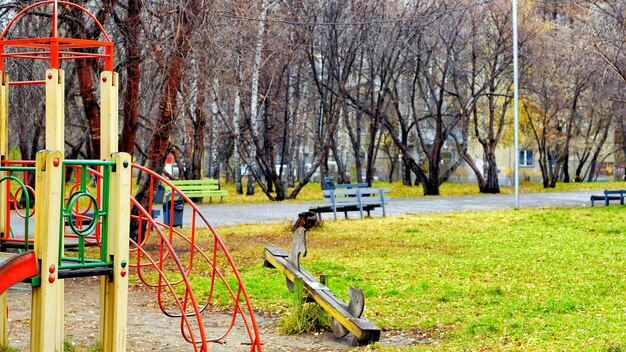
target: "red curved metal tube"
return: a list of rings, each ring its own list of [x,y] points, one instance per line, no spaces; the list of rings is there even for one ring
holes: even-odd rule
[[[53,14],[52,37],[58,37],[56,22],[57,8],[57,4],[65,5],[77,8],[88,15],[96,24],[103,34],[107,42],[111,42],[111,40],[101,23],[97,20],[98,19],[85,8],[71,2],[65,1],[49,0],[45,0],[30,5],[24,8],[24,9],[14,16],[0,36],[0,40],[4,39],[8,33],[13,24],[21,17],[26,13],[34,8],[50,4],[54,4]]]
[[[152,207],[152,194],[159,182],[171,189],[169,207],[173,210],[173,199],[180,197],[187,203],[185,210],[189,209],[193,212],[191,226],[188,236],[174,228],[170,218],[169,226],[148,217],[152,209],[140,211],[143,215],[134,215],[140,229],[147,228],[155,229],[157,231],[145,231],[145,238],[138,238],[139,245],[130,252],[136,252],[134,266],[141,281],[145,284],[156,289],[159,307],[165,315],[181,318],[181,331],[185,339],[193,344],[194,338],[192,330],[185,328],[189,314],[195,314],[196,309],[205,310],[215,298],[216,286],[220,285],[232,304],[231,322],[219,336],[203,338],[207,342],[220,341],[232,332],[238,317],[240,317],[251,344],[250,351],[261,351],[260,338],[256,321],[249,298],[242,280],[233,260],[220,237],[198,208],[184,193],[179,191],[170,181],[142,166],[133,165],[134,169],[149,175],[149,182],[152,192],[149,192],[150,208]],[[189,276],[194,275],[198,260],[203,261],[211,267],[208,273],[209,292],[204,305],[200,306],[192,297],[194,297],[193,287],[187,286]],[[166,290],[179,285],[185,291],[177,296],[183,307],[179,313],[172,312],[162,294]],[[212,254],[205,253],[196,242],[199,228],[205,229],[213,242]],[[160,273],[173,265],[179,268],[178,277],[168,281],[160,274],[156,280],[150,280],[148,270],[153,269]],[[228,269],[229,277],[236,279],[236,287],[231,287],[226,278],[224,269]],[[144,258],[149,248],[157,254],[147,263]],[[175,248],[186,248],[184,261],[178,256]],[[154,234],[158,236],[158,248],[154,248],[155,242],[149,238]],[[196,319],[199,323],[203,317],[197,315]]]

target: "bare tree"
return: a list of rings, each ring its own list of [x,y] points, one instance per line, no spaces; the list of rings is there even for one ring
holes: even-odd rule
[[[410,109],[403,115],[403,109],[396,109],[397,118],[406,120],[405,125],[414,127],[421,153],[418,159],[414,157],[413,150],[397,135],[393,124],[388,118],[382,121],[401,152],[405,162],[423,186],[425,195],[438,195],[440,185],[448,179],[461,163],[467,150],[467,137],[468,113],[476,102],[475,97],[469,97],[463,92],[468,90],[468,76],[462,71],[463,63],[467,56],[466,47],[467,38],[464,31],[466,5],[460,2],[457,8],[443,4],[423,9],[429,13],[446,13],[445,17],[432,16],[433,20],[411,44],[411,58],[402,77],[407,82],[405,90],[410,97]],[[445,148],[454,150],[454,156],[447,162],[443,162]]]
[[[508,2],[493,2],[480,7],[476,7],[470,11],[470,16],[476,20],[468,25],[468,29],[470,37],[470,55],[466,70],[470,78],[470,95],[478,100],[470,112],[472,133],[481,147],[484,168],[479,168],[471,153],[465,153],[465,160],[476,176],[479,189],[481,193],[500,193],[496,152],[506,127],[509,123],[507,113],[512,101],[512,39],[511,20]]]
[[[135,146],[139,124],[139,88],[141,76],[141,55],[140,40],[142,21],[142,0],[129,0],[125,8],[126,13],[123,19],[116,15],[115,19],[122,36],[125,55],[126,78],[124,86],[125,88],[122,101],[123,125],[122,129],[121,144],[121,151],[134,155]]]
[[[173,4],[172,12],[175,20],[172,24],[178,31],[171,31],[174,35],[171,39],[170,45],[163,68],[163,83],[161,91],[158,114],[154,120],[153,131],[150,141],[150,148],[148,154],[148,167],[158,173],[163,170],[170,145],[170,135],[179,114],[177,107],[182,81],[185,71],[189,66],[187,60],[194,31],[204,11],[208,10],[209,5],[201,11],[201,0],[190,0]],[[149,199],[146,196],[150,186],[148,177],[142,180],[136,196],[137,201],[142,204]]]
[[[97,88],[99,80],[98,76],[100,69],[97,60],[93,59],[84,59],[75,61],[75,69],[80,90],[80,94],[85,115],[89,123],[91,135],[91,153],[93,159],[100,159],[100,111],[99,98],[97,94]],[[72,37],[77,38],[94,40],[101,36],[101,31],[94,21],[86,22],[90,19],[80,10],[74,7],[69,7],[64,9],[69,13],[64,17],[62,12],[61,18],[65,18],[70,33]],[[102,1],[96,17],[101,24],[108,18],[112,8],[116,5],[117,0]],[[77,5],[85,5],[83,1],[78,1]],[[95,48],[90,50],[95,53]],[[91,49],[80,49],[88,51]]]

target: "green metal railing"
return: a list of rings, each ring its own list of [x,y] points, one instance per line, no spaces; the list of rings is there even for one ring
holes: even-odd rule
[[[64,160],[63,180],[65,180],[65,170],[69,167],[75,168],[77,173],[77,186],[62,205],[62,214],[60,234],[61,238],[59,250],[59,269],[82,269],[113,266],[108,254],[109,228],[109,200],[111,172],[116,162],[110,161],[88,160]],[[75,256],[67,256],[64,251],[63,239],[66,235],[64,228],[66,224],[76,237],[78,241],[78,250]],[[99,256],[89,257],[86,248],[86,238],[99,235]],[[101,175],[98,188],[94,196],[88,187],[90,174]],[[86,201],[90,205],[82,212],[81,207]],[[100,172],[93,172],[93,168],[98,168]],[[62,186],[65,194],[65,183]]]
[[[22,179],[12,175],[0,177],[0,184],[8,180],[9,182],[14,181],[18,184],[22,192],[25,202],[25,212],[24,235],[24,250],[29,251],[29,233],[30,217],[31,203],[28,189]],[[2,166],[4,167],[0,167],[0,172],[33,172],[37,169],[34,167]],[[10,185],[7,188],[7,203],[10,203],[9,200],[12,195]],[[7,216],[10,216],[10,204],[7,204]],[[4,229],[11,232],[13,238],[13,233],[10,228],[8,229]],[[14,199],[14,203],[17,205],[17,199]],[[18,192],[14,195],[17,196]]]

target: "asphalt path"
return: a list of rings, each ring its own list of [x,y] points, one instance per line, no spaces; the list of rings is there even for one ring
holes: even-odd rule
[[[321,205],[321,202],[276,202],[260,204],[219,204],[199,205],[200,209],[213,227],[241,224],[295,221],[299,213],[306,211],[312,206]],[[476,196],[444,196],[409,198],[392,198],[386,208],[387,215],[419,214],[426,213],[441,213],[465,211],[481,211],[501,209],[513,209],[515,205],[515,195],[478,195]],[[590,207],[590,195],[595,194],[600,194],[600,191],[581,191],[577,192],[520,194],[520,208],[557,207]],[[183,226],[191,225],[191,211],[183,211]],[[324,220],[333,220],[333,213],[324,213],[322,216]],[[371,212],[371,216],[382,216],[382,209],[377,209]],[[358,212],[348,212],[349,218],[355,219],[359,217]],[[339,213],[337,219],[344,219],[343,213]]]
[[[243,224],[281,222],[292,222],[296,220],[299,213],[306,211],[311,207],[322,204],[318,202],[274,202],[259,204],[199,204],[198,207],[213,227]],[[410,215],[429,213],[442,213],[466,211],[483,211],[501,209],[513,209],[515,205],[515,195],[477,195],[475,196],[444,196],[409,198],[391,198],[386,207],[387,216]],[[591,194],[600,194],[600,191],[581,191],[577,192],[520,194],[520,208],[557,207],[589,207]],[[14,232],[18,234],[23,233],[23,222],[13,211],[12,216],[12,227]],[[192,223],[192,212],[187,204],[183,212],[183,227],[190,227]],[[324,221],[333,221],[333,213],[323,213],[322,217]],[[371,216],[382,216],[382,208],[371,211]],[[359,218],[359,212],[349,212],[347,216],[351,219]],[[30,234],[34,233],[34,219],[31,219]],[[344,219],[343,213],[338,213],[338,219]],[[156,220],[163,221],[162,215]]]

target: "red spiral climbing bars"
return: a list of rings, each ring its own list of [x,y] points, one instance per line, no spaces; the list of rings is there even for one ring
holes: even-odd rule
[[[155,289],[159,308],[167,316],[180,319],[180,327],[183,338],[190,343],[194,351],[207,352],[211,342],[221,342],[232,332],[248,337],[251,352],[262,352],[258,328],[249,298],[242,279],[223,241],[195,204],[169,181],[150,170],[134,164],[133,170],[146,174],[149,185],[148,199],[150,205],[145,209],[131,196],[132,216],[137,226],[137,240],[131,240],[131,260],[129,266],[134,268],[141,282],[147,286]],[[66,171],[71,168],[76,171],[75,184],[64,188],[64,203],[66,207],[76,190],[87,191],[87,173],[93,177],[99,195],[103,175],[92,168],[74,164],[66,159]],[[163,221],[156,221],[151,217],[154,192],[160,184],[170,189],[169,200],[165,202],[163,211],[171,218]],[[174,199],[182,199],[187,204],[184,211],[191,211],[191,225],[184,230],[173,228]],[[229,324],[217,332],[210,333],[204,324],[211,319],[210,313],[214,307],[219,315],[229,311]],[[76,220],[75,227],[81,227],[81,219],[85,218],[87,227],[95,220],[86,214],[89,209],[102,206],[100,198],[93,195],[97,205],[89,204],[74,208],[71,214]],[[32,161],[4,161],[3,165],[32,165]],[[8,192],[7,201],[15,203],[18,194]],[[100,238],[96,235],[91,244],[101,245]],[[12,238],[17,243],[24,244],[26,238]],[[12,240],[5,235],[1,241]],[[201,248],[211,248],[206,254]],[[6,220],[10,227],[10,213]],[[25,215],[23,220],[28,221],[30,216]],[[26,171],[22,178],[28,180]],[[27,236],[26,241],[33,242]]]
[[[249,337],[250,351],[262,351],[258,328],[251,304],[243,282],[233,260],[220,237],[195,204],[169,181],[150,170],[138,165],[133,165],[134,169],[148,175],[150,205],[144,210],[133,197],[132,206],[137,210],[132,212],[132,218],[137,222],[139,231],[131,249],[132,266],[136,268],[140,280],[149,287],[156,289],[159,308],[165,315],[180,319],[181,332],[186,341],[194,345],[194,351],[208,351],[207,343],[223,341],[235,328],[235,323],[240,319],[242,323],[242,331]],[[216,306],[221,313],[226,302],[231,303],[230,324],[213,336],[209,336],[203,322],[207,319],[205,312]],[[164,216],[171,217],[163,222],[156,221],[149,216],[152,212],[152,197],[159,183],[172,190],[164,206]],[[176,199],[182,199],[186,203],[185,210],[191,211],[191,226],[185,230],[174,229],[173,213]],[[202,298],[197,297],[199,286],[207,285]],[[212,248],[212,253],[208,254],[202,251],[198,242],[202,242],[204,248]]]

